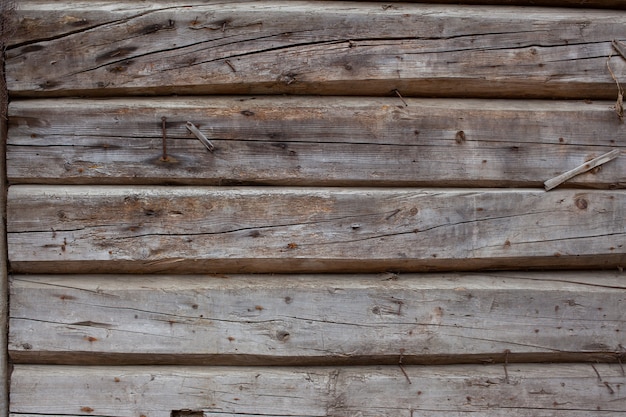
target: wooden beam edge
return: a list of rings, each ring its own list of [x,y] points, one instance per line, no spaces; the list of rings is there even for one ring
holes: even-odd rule
[[[567,82],[548,85],[530,82],[525,82],[470,79],[460,79],[406,78],[399,81],[391,78],[380,80],[361,79],[351,80],[334,80],[323,82],[300,81],[295,85],[285,85],[263,81],[243,83],[176,85],[170,85],[137,87],[133,86],[125,87],[52,89],[9,89],[10,99],[42,99],[80,97],[97,99],[119,97],[137,98],[142,97],[165,97],[181,95],[194,96],[219,95],[295,95],[392,97],[399,90],[404,98],[495,99],[589,100],[610,100],[616,97],[615,82],[594,83],[590,82]],[[463,89],[459,93],[459,85],[463,85]]]
[[[11,350],[9,354],[12,362],[16,364],[99,366],[150,366],[154,365],[175,366],[353,366],[430,365],[538,363],[617,363],[621,365],[626,359],[626,353],[610,351],[584,352],[563,351],[559,352],[489,352],[477,354],[462,354],[386,355],[355,355],[311,356],[305,357],[238,354],[170,354],[140,353],[110,353],[87,351],[53,352],[43,351],[23,351]]]
[[[170,273],[176,274],[271,273],[279,274],[286,273],[368,273],[401,272],[455,272],[474,271],[551,270],[592,269],[614,270],[622,268],[626,265],[626,253],[609,253],[602,255],[570,255],[556,253],[552,256],[492,258],[440,259],[342,259],[303,258],[275,259],[266,258],[244,259],[184,259],[178,258],[147,261],[138,260],[84,261],[11,261],[11,272],[23,274],[122,274]]]
[[[8,343],[8,257],[6,225],[7,219],[7,193],[8,189],[6,159],[6,147],[8,135],[8,100],[5,67],[4,42],[0,38],[0,416],[7,416],[9,412],[9,380]]]

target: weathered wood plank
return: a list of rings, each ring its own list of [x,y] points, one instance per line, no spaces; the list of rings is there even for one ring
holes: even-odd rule
[[[564,365],[516,364],[507,366],[506,374],[502,365],[406,366],[404,375],[400,367],[300,368],[257,368],[119,367],[81,367],[16,365],[12,377],[11,410],[12,416],[35,415],[78,415],[170,417],[172,411],[186,409],[207,416],[377,416],[486,416],[553,417],[612,416],[624,414],[624,376],[619,365],[594,365],[602,379],[599,379],[591,364]]]
[[[185,273],[240,272],[355,272],[397,270],[413,271],[494,268],[517,269],[522,267],[561,268],[591,267],[614,268],[626,262],[626,191],[531,190],[449,189],[284,188],[272,187],[142,187],[38,186],[10,186],[8,200],[8,249],[12,270],[17,273],[166,272]]]
[[[144,13],[163,9],[163,1],[146,2],[140,1],[115,2],[111,1],[92,1],[72,2],[69,8],[59,2],[35,0],[19,0],[19,13],[16,17],[15,32],[8,42],[9,48],[35,41],[43,41],[56,39],[86,30],[96,30],[100,27],[122,22],[132,16],[139,16]],[[210,2],[216,5],[222,2]],[[237,1],[243,3],[246,1]]]
[[[347,364],[397,364],[401,356],[404,364],[518,362],[582,360],[618,362],[626,315],[626,284],[623,273],[583,272],[394,275],[366,276],[152,276],[17,276],[12,278],[9,348],[12,360],[17,363],[112,364],[314,365]]]
[[[153,184],[176,183],[215,185],[221,184],[431,186],[541,186],[546,181],[612,149],[624,149],[625,124],[621,124],[608,102],[456,100],[448,99],[405,99],[406,108],[400,98],[302,97],[230,97],[188,98],[146,99],[108,99],[100,100],[54,99],[16,101],[11,104],[7,161],[9,181],[15,183],[128,184]],[[615,161],[589,173],[575,177],[563,185],[601,188],[626,188],[626,164]],[[186,130],[185,121],[193,121],[218,148],[211,154]],[[162,116],[166,119],[168,163],[162,161]]]
[[[82,30],[96,29],[101,26],[119,23],[130,15],[138,16],[143,13],[160,10],[164,6],[159,2],[125,2],[119,7],[115,4],[120,2],[102,1],[72,2],[71,10],[59,7],[58,2],[46,1],[20,0],[20,14],[17,20],[16,31],[7,42],[8,46],[14,47],[25,43],[63,37]],[[471,4],[567,7],[602,8],[626,9],[626,4],[621,0],[462,0],[417,0],[404,2],[424,3],[457,4],[463,3]],[[397,4],[387,2],[379,6],[385,10],[398,6]],[[206,0],[204,4],[210,3],[215,6],[221,6],[225,2]],[[237,3],[246,3],[246,0],[238,0]]]
[[[386,8],[376,3],[325,2],[323,7],[313,2],[263,2],[248,3],[202,4],[189,7],[174,3],[159,3],[158,11],[151,8],[139,13],[134,2],[95,3],[112,16],[99,18],[107,23],[65,34],[46,33],[47,25],[31,27],[31,40],[7,51],[7,76],[11,93],[17,96],[159,94],[251,94],[270,93],[388,95],[397,89],[406,96],[421,95],[455,97],[509,97],[616,98],[617,88],[605,64],[612,51],[611,40],[624,40],[625,13],[613,11],[541,8],[434,5],[405,3]],[[626,79],[626,61],[617,57],[610,62],[617,79]],[[74,16],[73,3],[52,2],[68,16]]]
[[[458,4],[481,5],[535,6],[554,7],[569,7],[592,8],[603,8],[626,9],[626,4],[621,0],[400,0],[399,3],[423,3],[444,4]],[[384,8],[394,7],[394,3],[398,3],[397,0],[393,2],[387,2],[380,6]],[[352,0],[355,1],[370,1],[368,0]]]

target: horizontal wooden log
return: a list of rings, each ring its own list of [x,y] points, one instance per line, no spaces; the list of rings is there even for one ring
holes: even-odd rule
[[[148,12],[162,9],[162,2],[155,2],[127,1],[118,3],[120,7],[116,7],[113,1],[101,1],[91,0],[83,2],[72,2],[71,7],[67,8],[67,3],[63,4],[54,1],[20,0],[19,5],[12,13],[10,23],[10,29],[14,32],[7,42],[7,47],[13,47],[36,41],[50,40],[70,35],[78,31],[96,29],[100,27],[126,19],[130,15],[137,15]]]
[[[17,276],[12,278],[9,351],[13,362],[96,365],[111,364],[313,365],[350,364],[397,364],[401,356],[403,364],[521,362],[584,360],[617,362],[621,354],[626,311],[624,274],[609,272],[500,273],[356,276],[138,276]]]
[[[121,7],[111,7],[111,2],[104,1],[72,2],[70,11],[65,7],[59,7],[58,2],[49,1],[45,2],[29,0],[20,0],[19,15],[10,21],[14,32],[10,38],[6,40],[8,45],[12,47],[44,38],[49,39],[60,38],[81,30],[96,29],[101,26],[125,19],[129,14],[138,15],[142,13],[156,11],[164,7],[158,2],[136,2],[128,1]],[[565,7],[598,8],[626,9],[626,4],[621,0],[462,0],[417,0],[404,2],[443,4],[478,4]],[[384,11],[397,6],[399,2],[387,2],[379,6]],[[323,3],[317,7],[325,7]],[[236,3],[246,3],[240,0]]]
[[[371,417],[420,416],[431,417],[454,416],[473,416],[560,417],[615,416],[623,414],[625,397],[623,372],[618,365],[591,364],[571,365],[510,364],[505,368],[500,365],[413,366],[330,368],[319,367],[301,368],[256,368],[122,367],[81,367],[16,365],[11,378],[11,416],[42,415],[84,416],[89,415],[132,417],[143,415],[148,417],[193,416],[366,416]]]
[[[68,32],[34,24],[46,14],[41,8],[29,9],[31,3],[27,3],[18,11],[22,25],[28,25],[30,38],[7,50],[7,77],[10,93],[15,97],[31,96],[158,94],[271,94],[284,93],[307,94],[390,95],[397,91],[406,96],[479,97],[595,98],[616,99],[618,89],[606,65],[610,53],[616,55],[611,44],[613,40],[625,40],[623,31],[626,15],[617,11],[479,6],[434,5],[405,3],[387,7],[379,3],[324,2],[324,7],[314,2],[258,2],[188,5],[164,2],[139,11],[136,2],[93,2],[101,15],[92,23],[83,24],[79,15],[86,7],[55,1],[49,6],[64,11],[64,18],[74,21],[76,30]],[[626,61],[619,56],[610,61],[612,70],[618,80],[626,79]]]
[[[21,185],[8,188],[8,253],[13,271],[17,273],[124,273],[173,271],[177,273],[246,272],[348,272],[448,270],[491,268],[511,269],[528,268],[615,268],[626,262],[626,191],[541,190],[308,188],[188,187],[39,186]]]
[[[423,99],[378,98],[324,97],[230,97],[196,98],[159,99],[50,99],[11,102],[7,160],[9,180],[13,183],[100,184],[235,184],[393,186],[469,186],[478,187],[523,186],[541,187],[544,182],[612,149],[624,149],[625,128],[607,102],[534,101]],[[563,187],[626,188],[626,165],[615,160],[598,170],[570,179]],[[194,123],[217,147],[212,154],[184,127],[187,121]],[[166,117],[166,147],[167,163],[163,161],[162,117]]]

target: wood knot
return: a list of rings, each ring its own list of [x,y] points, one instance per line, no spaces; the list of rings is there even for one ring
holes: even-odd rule
[[[580,198],[576,198],[575,203],[576,207],[581,210],[586,210],[588,207],[588,202],[585,198],[579,197]]]
[[[286,331],[282,330],[276,333],[276,338],[278,341],[285,342],[289,339],[290,335],[290,333]]]

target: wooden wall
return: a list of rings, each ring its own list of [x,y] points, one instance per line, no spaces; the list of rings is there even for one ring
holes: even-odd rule
[[[6,157],[10,307],[8,345],[11,367],[9,415],[119,416],[123,417],[248,416],[616,416],[626,412],[625,358],[626,168],[622,156],[546,192],[543,182],[626,144],[618,91],[626,80],[626,10],[617,0],[515,0],[455,2],[219,1],[20,1],[18,29],[5,55],[10,100]],[[186,126],[195,124],[216,148],[210,153]]]

